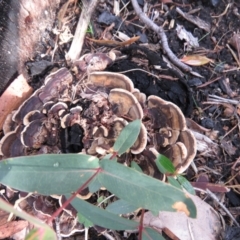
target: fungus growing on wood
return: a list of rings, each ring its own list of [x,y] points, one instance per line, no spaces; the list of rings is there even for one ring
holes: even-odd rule
[[[65,68],[62,68],[48,76],[45,81],[45,85],[35,92],[29,99],[24,102],[12,117],[9,117],[9,124],[17,124],[23,128],[17,132],[11,131],[12,127],[6,127],[6,131],[10,131],[0,142],[0,153],[6,157],[25,154],[27,148],[29,153],[37,154],[60,151],[64,152],[81,151],[101,157],[113,151],[113,145],[123,128],[130,122],[137,119],[141,119],[142,123],[140,132],[138,137],[128,154],[138,155],[139,159],[147,159],[141,155],[143,151],[148,152],[150,148],[154,148],[158,152],[165,155],[170,158],[179,173],[185,171],[194,158],[196,153],[196,142],[193,135],[186,125],[186,121],[180,109],[174,104],[155,96],[149,96],[147,100],[145,94],[134,88],[132,81],[127,77],[119,73],[101,72],[90,72],[84,86],[77,85],[73,85],[71,73]],[[14,144],[19,144],[18,150],[12,153]],[[11,148],[6,148],[7,144]],[[14,138],[17,139],[14,143]]]
[[[134,88],[132,81],[129,78],[122,74],[109,72],[94,72],[92,73],[91,73],[88,80],[90,84],[94,85],[95,86],[100,87],[109,91],[112,89],[117,88],[125,89],[126,90],[130,92],[132,92]]]
[[[120,117],[124,116],[129,118],[131,120],[142,119],[143,115],[143,111],[141,106],[140,104],[134,95],[130,92],[126,90],[118,88],[115,88],[110,91],[108,99],[111,104],[113,113]]]
[[[171,159],[178,173],[181,173],[186,170],[193,160],[196,154],[196,141],[191,131],[187,129],[186,121],[180,109],[174,104],[166,101],[156,96],[149,96],[148,99],[148,111],[154,127],[158,131],[152,134],[154,147],[162,154],[166,156]]]

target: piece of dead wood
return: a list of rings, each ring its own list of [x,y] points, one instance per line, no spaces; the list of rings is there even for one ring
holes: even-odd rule
[[[28,84],[26,80],[23,75],[21,75],[16,78],[4,92],[0,98],[0,131],[2,128],[5,120],[8,114],[19,107],[24,100],[25,100],[32,94],[33,90]]]
[[[82,0],[82,9],[81,13],[77,26],[73,40],[71,44],[71,46],[67,54],[66,55],[66,59],[72,61],[72,62],[77,60],[78,59],[79,59],[82,49],[84,38],[86,34],[88,26],[89,25],[92,14],[95,9],[96,5],[97,7],[98,0],[93,0],[89,1],[85,0]]]
[[[0,239],[5,239],[10,237],[15,234],[19,232],[28,226],[29,223],[28,222],[24,220],[19,220],[21,221],[15,221],[7,222],[4,224],[0,226]]]
[[[193,16],[189,14],[184,12],[179,8],[177,6],[176,10],[181,16],[190,22],[194,24],[200,28],[205,30],[206,32],[210,32],[210,28],[211,28],[210,24],[208,23],[196,16]]]
[[[234,33],[234,35],[229,39],[229,43],[237,50],[238,55],[238,59],[240,59],[240,33]]]
[[[137,37],[133,37],[128,40],[122,42],[111,40],[100,40],[89,38],[87,36],[87,39],[99,45],[109,46],[114,47],[121,47],[129,45],[137,41],[140,37],[141,36],[135,36]]]
[[[159,212],[158,216],[155,216],[150,212],[145,213],[144,217],[143,222],[145,226],[149,226],[159,230],[167,229],[180,239],[188,240],[197,239],[204,239],[213,240],[218,239],[221,231],[221,224],[220,219],[211,206],[206,203],[196,196],[191,195],[191,199],[192,199],[197,209],[197,218],[195,219],[186,217],[186,214],[179,212],[164,212],[166,211]]]
[[[161,39],[161,43],[164,50],[171,61],[177,66],[183,70],[187,72],[191,72],[192,70],[191,68],[180,61],[177,57],[172,51],[169,47],[166,35],[162,27],[160,26],[158,26],[147,17],[143,12],[139,6],[137,0],[131,0],[133,7],[136,13],[139,17],[142,22],[147,25],[147,27],[151,29],[158,34],[159,38]]]

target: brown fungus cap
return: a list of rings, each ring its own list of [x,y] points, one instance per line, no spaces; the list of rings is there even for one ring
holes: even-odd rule
[[[142,94],[139,89],[134,88],[134,91],[133,89],[132,93],[137,99],[142,106],[144,106],[144,105],[146,102],[146,96],[143,92]]]
[[[142,124],[141,123],[141,127],[139,135],[136,141],[132,147],[131,148],[131,152],[134,154],[138,154],[142,152],[146,147],[147,143],[147,131],[144,125]]]
[[[19,135],[23,127],[21,126],[18,127],[14,130],[16,131],[9,132],[1,139],[0,144],[0,155],[1,155],[7,158],[10,157],[24,156],[26,152],[25,149],[25,147],[23,146],[19,137]]]
[[[129,78],[122,74],[109,72],[95,72],[91,73],[88,80],[89,80],[89,83],[99,87],[104,88],[110,90],[114,88],[119,88],[124,89],[130,92],[132,92],[134,88],[132,81]]]
[[[61,98],[66,98],[70,97],[70,92],[69,88],[72,83],[72,76],[68,69],[64,68],[62,68],[57,71],[49,75],[45,80],[45,86],[43,86],[42,90],[38,95],[42,102],[45,103],[49,101]]]
[[[41,119],[41,120],[46,118],[46,116],[38,110],[34,110],[32,111],[31,111],[25,115],[25,117],[23,119],[23,123],[25,126],[29,124],[31,122],[35,120]]]
[[[186,121],[184,116],[182,112],[179,107],[172,103],[164,100],[156,96],[149,96],[148,99],[148,109],[155,108],[162,114],[166,117],[168,127],[172,128],[174,130],[185,130],[186,128]]]
[[[15,129],[17,125],[16,122],[15,123],[12,119],[13,115],[15,112],[14,110],[12,113],[8,114],[4,122],[3,127],[3,132],[5,136],[8,132],[14,131],[14,129]]]
[[[172,160],[173,164],[176,168],[177,173],[181,173],[185,171],[191,163],[195,157],[196,153],[197,146],[195,138],[190,130],[187,129],[186,122],[185,118],[180,109],[174,104],[166,101],[156,96],[150,96],[148,99],[148,111],[150,112],[150,116],[153,118],[154,126],[159,128],[159,131],[153,134],[153,141],[155,148],[159,150],[161,154],[166,156]]]
[[[39,148],[47,141],[49,133],[48,132],[45,126],[41,120],[36,120],[32,122],[29,125],[25,126],[24,130],[21,133],[21,141],[24,146],[38,149]]]
[[[80,121],[80,114],[82,110],[82,107],[78,106],[75,107],[70,109],[70,113],[66,114],[61,120],[61,127],[64,128],[72,126],[75,123],[79,123]]]
[[[195,138],[193,134],[190,130],[186,129],[188,130],[182,131],[181,130],[179,137],[179,141],[180,141],[185,145],[187,150],[187,155],[185,159],[184,157],[184,161],[181,167],[178,172],[181,173],[185,171],[194,159],[197,151],[197,143]]]
[[[143,117],[143,111],[141,105],[133,94],[126,90],[118,88],[115,88],[110,91],[108,99],[112,106],[112,109],[113,113],[120,117],[122,116],[126,116],[127,117],[131,120],[142,119]]]
[[[55,115],[56,113],[56,116],[59,112],[59,111],[63,110],[67,110],[68,109],[68,105],[66,103],[62,102],[59,102],[55,104],[51,106],[51,107],[48,112]]]
[[[26,114],[30,112],[30,111],[37,110],[43,105],[43,102],[39,99],[38,95],[37,95],[39,91],[36,91],[30,98],[23,102],[23,103],[13,115],[13,118],[12,116],[13,121],[18,122],[16,123],[21,123]]]

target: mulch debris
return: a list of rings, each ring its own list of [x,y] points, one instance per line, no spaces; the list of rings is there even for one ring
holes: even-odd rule
[[[192,0],[164,0],[160,1],[152,0],[138,1],[139,5],[144,8],[145,14],[158,25],[163,27],[170,48],[179,59],[191,55],[198,64],[189,63],[194,73],[185,72],[172,64],[168,59],[156,33],[146,28],[136,15],[132,5],[127,0],[119,1],[103,1],[98,5],[92,17],[90,26],[85,39],[82,53],[114,51],[117,57],[115,61],[107,67],[107,71],[125,73],[133,82],[135,87],[147,95],[156,95],[179,106],[186,117],[191,119],[201,127],[206,128],[202,131],[216,146],[217,150],[209,154],[205,149],[197,154],[195,161],[197,172],[191,167],[187,170],[186,175],[189,181],[198,182],[200,176],[207,176],[204,181],[210,184],[216,184],[217,188],[211,187],[212,191],[217,190],[216,194],[240,225],[240,213],[238,209],[240,205],[240,193],[239,189],[240,179],[239,169],[240,165],[240,109],[239,101],[240,81],[240,45],[238,31],[240,23],[240,3],[236,1],[213,0],[209,1],[203,0],[196,1]],[[29,61],[26,65],[29,72],[30,83],[35,90],[42,84],[45,76],[55,67],[63,66],[67,64],[64,58],[64,53],[68,51],[71,42],[61,43],[54,53],[49,50],[49,54],[42,57],[38,53],[33,61]],[[239,239],[239,231],[227,214],[222,215],[227,228],[222,233],[224,240]],[[177,26],[180,26],[197,39],[199,47],[190,47],[185,38],[180,39],[176,30]],[[112,45],[113,41],[126,41],[139,35],[138,40],[130,45]],[[68,22],[72,35],[80,12],[76,11],[73,20]],[[223,194],[217,187],[220,183],[228,188],[229,192]],[[56,40],[53,33],[48,47],[55,48]],[[112,2],[119,2],[119,11],[117,16]],[[206,64],[197,56],[203,56],[211,60]],[[180,14],[177,8],[181,9],[182,13],[187,14],[187,18]],[[204,26],[198,24],[200,20],[205,22]],[[102,239],[104,238],[95,236],[91,239]],[[220,209],[219,205],[214,205],[216,210]],[[119,234],[119,239],[126,239]],[[127,239],[134,239],[134,234]],[[189,20],[193,17],[195,22]],[[94,42],[90,39],[100,40]]]

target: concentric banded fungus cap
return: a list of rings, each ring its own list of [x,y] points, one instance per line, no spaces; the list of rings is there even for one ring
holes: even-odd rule
[[[182,112],[179,107],[178,107],[174,104],[170,102],[168,102],[156,96],[149,96],[148,99],[148,109],[154,108],[156,109],[167,118],[168,127],[172,128],[174,130],[185,130],[186,128],[186,121],[184,116]]]
[[[186,122],[185,118],[181,111],[175,104],[165,101],[159,97],[153,96],[148,97],[148,108],[154,118],[156,118],[158,113],[160,117],[164,115],[162,127],[160,122],[159,124],[155,124],[156,126],[159,125],[159,132],[153,134],[153,141],[156,148],[160,149],[160,153],[166,156],[173,161],[173,165],[175,166],[178,173],[181,173],[186,170],[193,160],[196,154],[196,149],[197,149],[195,137],[193,135],[190,130],[187,129]]]
[[[131,152],[134,154],[138,154],[142,152],[146,147],[147,143],[147,131],[144,125],[142,124],[141,123],[141,127],[139,135],[136,141],[132,147],[131,148]]]
[[[35,120],[42,119],[46,118],[45,115],[38,110],[34,110],[26,114],[24,118],[23,119],[23,123],[25,126],[29,124],[31,122]]]
[[[130,92],[132,92],[134,88],[132,81],[129,78],[122,74],[109,72],[94,72],[90,74],[89,79],[90,84],[92,84],[95,86],[110,90],[114,88],[119,88],[124,89]]]
[[[60,98],[68,98],[70,93],[69,92],[69,88],[72,83],[72,76],[68,69],[64,68],[62,68],[57,71],[49,75],[45,80],[45,86],[43,87],[44,91],[41,91],[38,96],[43,103],[45,103],[52,100]]]
[[[142,119],[143,117],[143,112],[142,108],[140,104],[134,95],[130,92],[126,90],[118,88],[115,88],[110,91],[108,99],[111,104],[113,113],[120,117],[123,116],[130,118],[130,120]]]
[[[184,172],[188,167],[194,159],[197,151],[197,143],[195,138],[193,134],[190,130],[186,129],[188,130],[182,131],[181,130],[179,137],[179,141],[183,143],[185,146],[187,150],[187,154],[185,158],[184,158],[181,166],[178,171],[180,173]]]
[[[61,120],[61,127],[64,128],[71,126],[75,123],[79,123],[80,119],[80,114],[82,110],[82,107],[78,106],[75,107],[70,109],[70,113],[66,114]]]
[[[21,123],[23,120],[23,119],[30,111],[37,110],[43,105],[43,103],[39,98],[37,94],[38,94],[38,91],[36,91],[30,98],[23,102],[23,103],[13,115],[12,119],[17,123]]]
[[[101,71],[105,69],[108,65],[112,63],[112,59],[108,57],[105,53],[100,53],[94,53],[86,54],[82,57],[79,59],[84,59],[87,66],[88,71]]]
[[[133,89],[132,93],[137,99],[142,106],[145,104],[146,100],[146,95],[143,93],[139,91],[141,90],[134,88],[134,91]]]
[[[24,146],[38,149],[39,148],[46,142],[48,138],[48,134],[49,134],[46,128],[41,120],[34,120],[28,125],[27,125],[21,133],[21,141]]]
[[[1,139],[0,144],[0,155],[4,156],[5,157],[11,157],[24,156],[25,154],[25,147],[23,146],[19,137],[19,135],[23,127],[22,126],[18,126],[15,130],[16,131],[9,132]]]
[[[12,119],[13,115],[15,112],[14,110],[12,113],[8,114],[3,125],[3,131],[5,136],[8,132],[14,131],[17,125],[16,122],[15,123]]]

